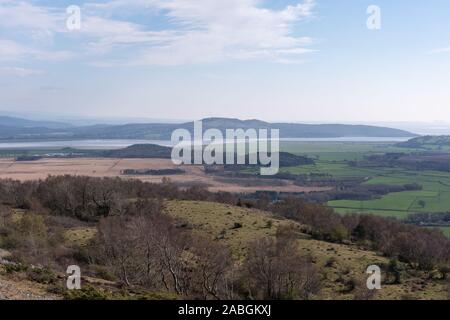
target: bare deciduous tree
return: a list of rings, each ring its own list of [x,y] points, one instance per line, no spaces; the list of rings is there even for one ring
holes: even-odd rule
[[[269,238],[263,238],[251,244],[249,248],[248,257],[245,264],[246,275],[250,281],[249,285],[249,289],[252,298],[273,299],[309,299],[320,291],[321,282],[320,277],[314,265],[307,259],[299,255],[298,249],[293,242],[285,243],[285,245],[279,245],[276,240]]]
[[[195,237],[191,250],[193,255],[193,259],[195,263],[195,278],[193,290],[199,293],[203,299],[207,299],[211,298],[218,299],[222,299],[228,295],[228,288],[227,283],[229,279],[228,274],[232,265],[232,263],[229,251],[227,247],[204,237]]]

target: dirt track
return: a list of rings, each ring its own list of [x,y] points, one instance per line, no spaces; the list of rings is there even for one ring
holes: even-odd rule
[[[177,168],[170,159],[117,159],[95,158],[75,158],[73,159],[42,159],[35,161],[28,161],[18,162],[13,159],[0,159],[0,179],[9,178],[22,181],[44,179],[50,175],[81,175],[99,177],[114,177],[118,176],[156,183],[160,183],[164,176],[156,175],[135,175],[122,176],[121,172],[126,169],[160,169]],[[208,186],[209,190],[213,192],[223,191],[249,193],[260,191],[295,192],[310,192],[327,190],[329,188],[307,187],[295,186],[291,181],[284,181],[284,185],[274,186],[268,180],[267,185],[249,186],[243,186],[236,183],[228,183],[216,181],[213,176],[205,174],[202,166],[182,166],[184,174],[166,176],[174,182],[182,184],[190,184],[199,183]]]

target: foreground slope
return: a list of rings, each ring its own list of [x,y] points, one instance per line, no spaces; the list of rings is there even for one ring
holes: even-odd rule
[[[298,246],[302,254],[310,256],[318,267],[323,268],[324,287],[316,299],[354,299],[356,292],[350,287],[358,282],[364,284],[368,276],[365,272],[369,265],[385,266],[389,264],[389,259],[374,252],[360,249],[356,244],[337,244],[312,239],[302,231],[303,227],[297,223],[286,219],[281,219],[263,211],[210,202],[192,201],[171,201],[166,204],[167,212],[181,221],[185,221],[188,227],[226,244],[230,247],[234,255],[242,258],[250,241],[267,236],[275,236],[277,227],[284,225],[294,225],[298,230]],[[428,274],[410,270],[400,284],[383,284],[382,290],[376,292],[374,299],[446,299],[447,295],[445,283],[428,279]]]

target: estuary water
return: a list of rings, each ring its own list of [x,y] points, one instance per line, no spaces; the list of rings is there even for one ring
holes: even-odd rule
[[[14,141],[10,141],[0,142],[0,150],[7,150],[28,149],[32,150],[41,149],[59,149],[69,147],[69,148],[90,150],[88,149],[118,149],[127,147],[136,144],[155,144],[163,146],[172,146],[175,144],[168,140],[137,140],[133,139],[129,140],[123,139],[100,139],[96,140],[90,140],[40,141],[22,141],[18,142]],[[387,137],[345,137],[341,138],[283,138],[279,140],[282,142],[400,142],[409,140],[411,138]]]

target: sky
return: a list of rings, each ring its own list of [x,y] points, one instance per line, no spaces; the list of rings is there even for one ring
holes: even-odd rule
[[[425,121],[450,122],[450,0],[413,1],[403,0],[134,0],[77,1],[0,0],[0,110],[45,116],[60,115],[83,117],[149,118],[158,119],[198,119],[210,116],[297,122],[420,122]],[[374,6],[380,10],[375,15]]]

